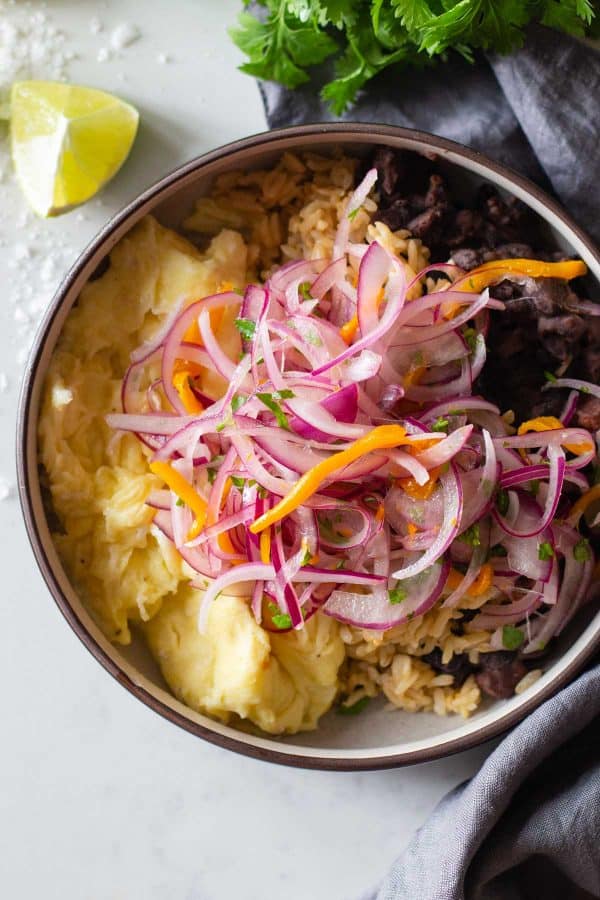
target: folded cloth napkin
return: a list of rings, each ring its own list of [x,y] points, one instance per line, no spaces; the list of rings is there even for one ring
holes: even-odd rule
[[[600,896],[600,670],[598,665],[543,705],[503,740],[474,778],[447,796],[401,855],[375,895],[380,900],[565,900]],[[508,58],[491,56],[474,67],[458,59],[425,72],[380,76],[344,119],[402,125],[428,131],[465,143],[518,170],[553,192],[595,239],[600,241],[600,173],[597,152],[600,141],[600,54],[591,47],[541,27],[531,29],[525,47]],[[270,127],[329,120],[333,118],[310,86],[293,92],[263,81],[260,86]]]
[[[374,896],[379,900],[541,900],[575,900],[600,897],[600,665],[596,666],[540,707],[507,736],[486,761],[476,776],[447,795],[398,859]]]

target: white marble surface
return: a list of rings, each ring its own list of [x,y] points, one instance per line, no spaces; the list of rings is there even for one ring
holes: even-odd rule
[[[164,900],[210,900],[284,898],[288,900],[345,900],[366,894],[446,790],[471,774],[490,750],[485,748],[432,764],[396,771],[357,775],[305,772],[273,767],[218,750],[162,721],[109,678],[68,629],[49,597],[29,551],[15,494],[13,435],[19,377],[28,339],[61,273],[103,222],[142,188],[184,160],[224,142],[265,128],[256,85],[234,69],[240,57],[224,32],[241,4],[235,0],[153,0],[94,3],[83,0],[54,0],[50,3],[0,3],[0,26],[21,21],[44,9],[50,23],[66,35],[57,64],[71,80],[118,92],[137,105],[142,115],[142,130],[129,162],[101,197],[77,212],[52,222],[36,222],[27,213],[9,171],[0,184],[0,274],[3,282],[0,309],[0,496],[9,488],[12,495],[0,502],[0,544],[6,581],[0,611],[0,669],[4,693],[0,734],[0,892],[13,900]],[[138,25],[140,40],[100,63],[113,29],[122,21]],[[33,66],[38,78],[51,75],[47,61]],[[6,141],[0,124],[0,158],[6,163]],[[171,61],[159,63],[159,54],[168,54]],[[97,34],[94,16],[104,28]]]

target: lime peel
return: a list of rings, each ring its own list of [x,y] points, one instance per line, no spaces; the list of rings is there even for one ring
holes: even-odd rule
[[[63,213],[93,197],[117,172],[128,156],[137,132],[139,115],[135,108],[121,99],[100,90],[57,82],[24,81],[13,84],[11,94],[11,152],[17,178],[30,205],[39,216],[48,217]]]

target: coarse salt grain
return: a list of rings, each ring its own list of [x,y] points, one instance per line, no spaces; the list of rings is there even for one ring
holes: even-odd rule
[[[141,37],[141,33],[138,27],[131,23],[120,23],[112,32],[110,38],[110,46],[115,50],[122,50],[129,46]]]
[[[13,492],[12,487],[8,481],[4,478],[0,476],[0,501],[3,501],[7,499],[11,496]]]
[[[0,393],[6,393],[9,383],[7,375],[3,372],[0,372]]]

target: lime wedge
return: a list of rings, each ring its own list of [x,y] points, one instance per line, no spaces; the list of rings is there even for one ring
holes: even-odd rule
[[[58,215],[90,199],[113,177],[128,156],[137,131],[139,115],[135,108],[116,97],[96,89],[54,82],[24,81],[13,84],[11,95],[11,141],[12,157],[18,180],[29,203],[36,213],[44,217]]]

